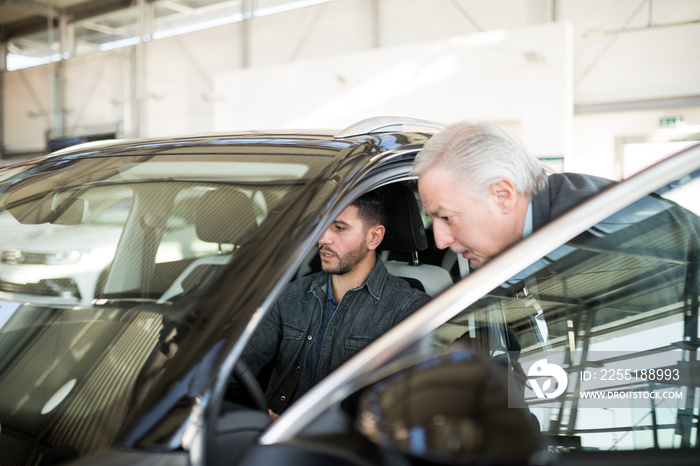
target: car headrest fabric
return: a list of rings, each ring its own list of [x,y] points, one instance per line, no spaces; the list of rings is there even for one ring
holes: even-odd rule
[[[249,233],[257,227],[255,212],[253,206],[253,202],[246,194],[234,189],[221,188],[214,191],[209,191],[200,199],[199,206],[195,222],[197,237],[206,242],[232,244],[239,245]]]
[[[396,252],[409,252],[425,250],[428,246],[427,236],[423,224],[417,201],[412,190],[404,185],[397,183],[383,188],[387,190],[389,198],[388,221],[384,238],[380,248]]]

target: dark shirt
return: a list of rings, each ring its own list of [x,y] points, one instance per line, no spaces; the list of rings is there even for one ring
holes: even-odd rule
[[[245,349],[243,357],[253,372],[257,374],[270,363],[274,364],[266,394],[270,409],[277,413],[283,412],[294,398],[301,396],[304,392],[392,327],[430,300],[430,296],[410,287],[405,281],[388,273],[381,259],[377,258],[377,262],[367,278],[362,285],[345,293],[334,313],[330,316],[320,344],[318,358],[313,363],[315,373],[310,381],[306,380],[303,387],[297,390],[302,374],[302,369],[314,341],[320,337],[324,306],[329,289],[327,273],[317,273],[290,283],[275,304],[266,315]]]
[[[317,337],[314,339],[308,354],[302,366],[300,379],[290,403],[294,401],[311,388],[316,378],[316,368],[320,359],[322,344],[331,319],[338,306],[338,302],[334,298],[332,286],[331,275],[328,275],[326,298],[325,299],[321,324]]]

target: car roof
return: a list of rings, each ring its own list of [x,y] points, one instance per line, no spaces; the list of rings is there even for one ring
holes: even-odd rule
[[[118,139],[91,141],[64,148],[46,155],[43,159],[53,159],[57,157],[76,155],[87,156],[116,155],[123,150],[148,149],[152,155],[161,152],[174,152],[196,148],[201,151],[208,147],[218,148],[229,145],[252,144],[256,145],[317,146],[329,149],[329,153],[338,152],[348,147],[370,139],[384,147],[388,141],[398,144],[397,140],[384,138],[393,133],[413,133],[432,134],[443,128],[443,124],[431,121],[404,117],[382,116],[365,119],[339,130],[329,129],[280,129],[263,131],[259,130],[208,133],[196,135],[139,139]],[[411,144],[411,138],[404,138],[400,144]]]

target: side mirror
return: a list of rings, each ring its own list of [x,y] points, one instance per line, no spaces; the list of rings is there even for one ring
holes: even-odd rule
[[[506,368],[467,347],[444,354],[433,355],[387,377],[365,390],[359,398],[358,430],[372,442],[406,456],[433,464],[452,465],[505,463],[526,464],[546,451],[537,423],[525,405],[509,389],[509,374]]]

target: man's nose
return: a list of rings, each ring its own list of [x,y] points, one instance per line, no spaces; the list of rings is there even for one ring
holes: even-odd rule
[[[330,229],[327,229],[318,241],[319,245],[330,244],[331,244],[331,240]]]
[[[445,249],[451,245],[454,241],[453,237],[450,233],[448,228],[440,224],[440,222],[435,222],[433,225],[433,230],[436,246],[440,249]]]

